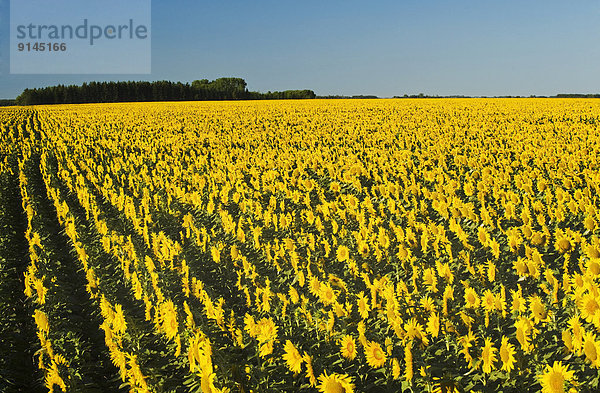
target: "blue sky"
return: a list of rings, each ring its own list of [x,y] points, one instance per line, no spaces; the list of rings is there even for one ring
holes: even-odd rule
[[[310,88],[318,94],[374,94],[385,97],[404,94],[527,95],[549,95],[564,92],[600,93],[600,1],[580,0],[572,2],[548,0],[494,1],[478,0],[433,1],[429,0],[385,1],[260,1],[242,1],[152,0],[152,75],[9,75],[9,0],[0,0],[0,98],[13,98],[25,88],[99,80],[158,80],[189,81],[230,76],[242,77],[247,81],[249,89],[261,91]]]

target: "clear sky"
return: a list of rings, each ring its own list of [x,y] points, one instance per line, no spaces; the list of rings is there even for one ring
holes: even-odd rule
[[[383,97],[419,93],[445,95],[551,95],[565,92],[600,93],[600,0],[557,1],[553,0],[458,0],[448,1],[416,0],[377,1],[329,0],[312,1],[152,0],[152,75],[9,75],[9,0],[0,0],[0,98],[13,98],[26,88],[59,84],[77,84],[94,80],[168,80],[190,82],[196,79],[232,76],[244,78],[250,90],[313,89],[318,95],[341,94],[375,94]]]

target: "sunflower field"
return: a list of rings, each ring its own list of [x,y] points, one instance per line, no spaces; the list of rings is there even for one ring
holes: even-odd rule
[[[591,392],[600,390],[600,101],[580,99],[409,99],[401,100],[336,100],[96,104],[1,108],[0,114],[0,391],[64,392],[469,392]]]

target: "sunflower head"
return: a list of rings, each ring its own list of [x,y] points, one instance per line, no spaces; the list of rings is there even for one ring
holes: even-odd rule
[[[501,346],[499,352],[500,359],[502,363],[502,370],[509,372],[514,369],[514,365],[516,361],[514,356],[516,352],[514,347],[509,341],[508,337],[504,336],[502,337]]]
[[[565,383],[569,382],[573,378],[574,372],[568,370],[568,366],[563,366],[561,361],[555,361],[553,366],[547,365],[543,374],[539,378],[540,383],[542,386],[542,393],[563,393],[565,390]]]
[[[345,335],[340,342],[340,351],[342,356],[347,359],[352,360],[355,358],[357,353],[356,348],[356,343],[354,338],[350,335]]]
[[[328,375],[326,371],[320,375],[318,379],[320,383],[318,386],[319,392],[324,393],[353,393],[354,389],[354,385],[352,383],[351,377],[346,374],[339,374],[333,373]]]
[[[369,365],[374,368],[378,368],[383,366],[386,362],[387,359],[386,354],[379,343],[374,342],[370,341],[372,342],[367,342],[367,345],[365,347],[365,356]]]

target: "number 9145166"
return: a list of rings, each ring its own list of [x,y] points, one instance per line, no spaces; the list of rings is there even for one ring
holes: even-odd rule
[[[55,43],[33,42],[28,42],[24,43],[18,43],[17,48],[20,52],[24,51],[31,52],[29,51],[44,52],[63,52],[67,50],[67,46],[66,43]]]

